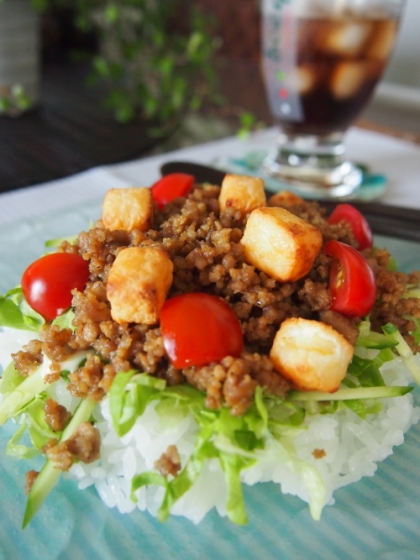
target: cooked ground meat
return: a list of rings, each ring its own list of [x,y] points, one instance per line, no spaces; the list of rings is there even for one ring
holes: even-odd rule
[[[290,386],[275,369],[267,356],[279,326],[286,318],[297,317],[320,320],[332,326],[354,345],[357,336],[359,319],[348,318],[330,310],[332,298],[328,285],[331,259],[321,251],[308,275],[297,282],[280,283],[246,262],[241,239],[247,218],[230,207],[220,214],[218,199],[220,187],[197,185],[186,199],[178,199],[155,212],[153,228],[145,232],[107,231],[99,219],[95,227],[79,235],[76,245],[63,244],[61,249],[70,252],[78,252],[89,261],[90,279],[83,292],[73,292],[74,330],[59,331],[56,327],[46,327],[42,334],[42,348],[51,359],[68,356],[70,352],[91,348],[97,352],[70,376],[69,388],[73,395],[100,400],[109,389],[116,372],[133,369],[163,378],[171,385],[187,381],[207,394],[206,403],[209,408],[218,408],[225,402],[237,416],[243,414],[250,405],[257,385],[265,386],[270,393],[282,395]],[[159,325],[118,324],[112,319],[106,293],[106,283],[109,271],[118,253],[123,247],[163,247],[173,261],[173,282],[168,297],[192,291],[200,291],[220,296],[233,308],[240,321],[244,339],[244,352],[240,358],[227,357],[218,363],[178,370],[171,365],[165,352]],[[413,349],[417,350],[411,333],[414,323],[404,317],[408,314],[420,318],[420,299],[399,299],[409,286],[419,281],[419,274],[407,275],[390,270],[388,251],[371,249],[364,252],[374,270],[377,280],[378,301],[371,313],[372,327],[378,331],[384,323],[391,322],[398,327]],[[286,208],[318,228],[326,241],[334,239],[356,246],[350,227],[344,224],[329,225],[325,218],[325,212],[316,202],[308,201]],[[16,365],[23,375],[31,371],[41,356],[36,343],[26,351],[15,356]]]
[[[312,453],[312,454],[315,459],[320,459],[324,458],[327,454],[325,450],[323,449],[314,449]]]
[[[46,384],[54,383],[60,379],[62,370],[62,365],[58,362],[52,362],[49,367],[49,372],[44,376],[44,380]]]
[[[25,493],[28,495],[32,486],[36,479],[39,473],[39,472],[35,470],[31,470],[25,473]]]
[[[381,326],[389,322],[394,324],[400,331],[413,351],[417,352],[419,348],[414,338],[411,333],[416,330],[416,326],[412,320],[406,317],[420,318],[420,298],[402,298],[403,294],[408,291],[410,287],[418,285],[420,280],[420,272],[418,271],[406,274],[390,269],[390,265],[391,257],[387,251],[383,250],[372,250],[365,251],[365,255],[368,259],[375,273],[377,285],[377,301],[371,316],[372,328],[381,332]]]
[[[71,339],[72,333],[71,329],[66,328],[62,329],[57,325],[52,325],[47,328],[43,328],[41,332],[42,348],[43,353],[52,361],[60,362],[65,360],[73,351],[68,344]]]
[[[100,434],[96,427],[95,427],[89,422],[84,422],[78,426],[72,436],[65,442],[69,451],[81,461],[85,463],[90,463],[99,458],[100,444]]]
[[[304,282],[302,289],[299,290],[298,295],[302,302],[307,304],[311,309],[320,311],[329,310],[331,305],[332,299],[330,290],[327,287],[327,282],[314,282],[308,277]]]
[[[349,319],[343,315],[334,311],[328,309],[321,312],[319,316],[320,320],[325,323],[329,325],[344,336],[351,344],[355,345],[358,335],[359,331],[356,325]]]
[[[103,376],[104,365],[99,357],[91,354],[83,365],[69,375],[69,383],[68,388],[72,395],[77,397],[86,398],[88,397],[93,400],[100,401],[105,394],[104,390],[100,386]]]
[[[94,461],[100,457],[100,435],[98,430],[89,422],[84,422],[78,426],[72,436],[64,441],[59,443],[55,440],[51,440],[42,450],[55,465],[58,468],[63,471],[68,471],[76,458],[85,463],[89,463]]]
[[[44,408],[45,416],[45,420],[48,426],[55,432],[62,431],[65,427],[69,421],[71,417],[71,413],[63,406],[59,404],[52,398],[48,398],[45,403]]]
[[[38,340],[32,340],[27,345],[23,346],[23,350],[17,352],[11,355],[14,361],[16,369],[22,377],[26,377],[35,371],[35,369],[42,364],[43,360],[42,347],[42,343]]]
[[[176,445],[169,445],[166,452],[154,463],[154,467],[164,476],[170,475],[175,477],[181,469],[181,462],[179,454]]]

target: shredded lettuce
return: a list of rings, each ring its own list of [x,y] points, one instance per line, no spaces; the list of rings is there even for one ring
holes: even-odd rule
[[[142,415],[148,404],[154,397],[158,393],[164,389],[166,385],[165,381],[145,375],[139,375],[133,370],[126,372],[120,372],[114,379],[111,390],[109,394],[110,408],[111,415],[116,433],[121,437],[127,433],[132,427],[138,417]]]
[[[45,401],[45,397],[41,394],[28,405],[25,410],[26,414],[22,416],[22,422],[18,429],[13,435],[7,444],[5,453],[17,459],[30,459],[38,455],[41,449],[49,440],[60,437],[61,432],[55,432],[46,424],[44,409]],[[26,445],[21,441],[28,433],[31,445]]]
[[[74,236],[65,236],[48,240],[44,243],[45,248],[49,248],[53,247],[56,248],[60,245],[65,241],[66,241],[73,245],[76,243],[77,239],[77,235],[72,235]]]
[[[0,394],[3,395],[3,401],[7,394],[12,392],[22,383],[24,379],[16,369],[14,363],[15,362],[11,362],[4,370],[2,374],[0,385]],[[1,410],[1,403],[0,408]]]
[[[164,382],[157,384],[158,380],[147,375],[121,372],[117,374],[110,391],[110,406],[114,427],[119,434],[126,433],[143,412],[148,403],[154,400],[159,401],[156,409],[160,415],[164,416],[180,409],[193,415],[198,425],[198,432],[193,453],[182,470],[172,481],[153,472],[139,474],[132,480],[132,496],[135,500],[135,491],[145,485],[156,484],[165,488],[164,497],[158,513],[159,519],[163,521],[169,516],[172,505],[193,485],[207,460],[214,458],[218,459],[224,472],[228,490],[226,508],[229,519],[238,524],[246,524],[247,518],[240,477],[240,472],[254,463],[256,458],[253,452],[263,447],[262,437],[268,422],[268,415],[263,403],[261,390],[257,391],[256,403],[241,417],[232,416],[227,408],[223,407],[219,410],[210,410],[205,407],[205,394],[189,386],[166,387]]]
[[[4,295],[0,295],[0,326],[14,328],[20,330],[26,330],[38,333],[40,329],[45,323],[45,319],[33,309],[29,305],[24,297],[21,286],[17,286]],[[61,328],[70,328],[74,330],[72,323],[74,316],[73,310],[71,308],[60,315],[52,321],[52,324],[57,325]]]
[[[347,395],[341,390],[333,396],[334,400],[342,398],[341,404],[349,408],[364,419],[369,414],[375,414],[381,411],[382,405],[378,398],[394,397],[405,394],[413,389],[408,387],[392,388],[386,386],[379,368],[386,362],[394,360],[396,356],[400,355],[403,347],[406,355],[404,359],[406,366],[412,374],[415,381],[419,384],[420,376],[420,370],[411,351],[396,327],[390,324],[383,327],[383,333],[372,332],[368,317],[359,326],[359,333],[353,358],[348,368],[347,375],[342,384],[353,392]],[[372,391],[354,391],[362,388],[376,388]],[[378,390],[382,387],[383,391]]]
[[[294,462],[294,469],[298,471],[302,476],[303,480],[308,492],[309,498],[309,506],[311,515],[314,520],[320,520],[322,511],[325,501],[326,490],[321,476],[317,469],[303,460],[299,460],[296,458]]]
[[[38,332],[45,321],[43,318],[28,305],[23,295],[21,288],[17,287],[10,291],[4,295],[0,295],[0,326],[4,326],[21,330],[26,330]]]
[[[29,460],[33,458],[38,455],[39,451],[32,445],[30,446],[24,445],[21,441],[24,435],[26,434],[28,427],[26,419],[24,419],[22,423],[13,435],[9,441],[6,446],[6,454],[17,459],[24,459]]]
[[[408,370],[409,370],[417,384],[420,385],[420,367],[416,361],[414,355],[409,346],[401,334],[395,326],[389,323],[382,328],[386,335],[390,335],[397,343],[396,350],[398,354],[402,357],[405,364]]]
[[[60,438],[62,432],[55,432],[50,428],[46,422],[44,409],[45,403],[45,396],[41,394],[30,403],[26,409],[26,416],[28,424],[28,430],[32,444],[35,449],[39,450],[50,440],[54,438]]]
[[[130,372],[119,372],[115,378],[110,393],[110,408],[115,430],[121,435],[127,432],[141,415],[149,402],[156,401],[156,411],[163,417],[179,413],[191,413],[196,421],[198,428],[194,451],[180,473],[170,480],[152,471],[136,475],[132,481],[132,498],[136,500],[135,493],[140,488],[151,484],[161,486],[166,490],[158,514],[159,520],[166,520],[174,503],[184,495],[194,483],[199,475],[205,462],[211,459],[218,459],[225,476],[227,487],[226,512],[229,519],[238,524],[247,524],[247,515],[242,489],[241,474],[242,470],[250,467],[258,460],[257,451],[263,449],[265,445],[264,438],[268,432],[275,438],[283,438],[289,426],[289,435],[295,435],[297,425],[302,424],[304,413],[302,408],[293,403],[286,403],[283,398],[265,397],[261,388],[257,388],[254,403],[243,416],[233,416],[227,407],[223,407],[219,410],[210,410],[205,407],[205,394],[187,385],[168,387],[147,375]],[[324,495],[324,491],[319,489],[321,478],[314,486],[315,474],[306,477],[312,481],[308,490],[310,494]],[[288,454],[288,460],[297,468],[303,472],[307,468],[292,454]],[[314,505],[314,514],[318,519],[319,507]],[[319,502],[315,497],[311,502],[315,504]]]
[[[48,385],[45,381],[45,374],[48,373],[50,366],[50,361],[44,357],[44,362],[30,375],[24,378],[19,373],[15,368],[13,362],[7,367],[0,382],[0,394],[4,395],[0,403],[0,426],[13,417],[24,412],[32,401],[36,398],[43,398],[45,401],[46,395],[42,396]],[[64,370],[67,368],[72,371],[78,367],[86,358],[86,352],[79,352],[62,363]]]
[[[53,323],[51,324],[59,326],[61,330],[62,329],[68,328],[72,330],[73,331],[75,331],[75,327],[73,326],[74,312],[71,308],[57,317],[51,322]]]
[[[369,387],[384,386],[385,384],[379,368],[383,364],[378,364],[375,357],[373,360],[369,359],[365,359],[354,355],[351,363],[348,368],[348,373],[355,377],[361,387]]]
[[[0,404],[0,426],[8,420],[18,414],[23,412],[26,406],[30,402],[46,388],[43,373],[44,369],[41,365],[33,374],[23,379],[14,390],[7,394]]]
[[[389,348],[394,348],[398,344],[393,337],[387,334],[378,333],[371,330],[369,321],[370,320],[366,319],[360,323],[359,328],[359,335],[356,342],[356,346],[366,348],[380,349]]]

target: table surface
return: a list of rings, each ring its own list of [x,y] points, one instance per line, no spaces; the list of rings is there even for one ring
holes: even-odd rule
[[[110,112],[99,102],[97,92],[86,85],[88,69],[84,64],[61,63],[46,65],[42,72],[41,95],[41,104],[33,110],[17,117],[0,116],[0,193],[56,179],[89,169],[94,166],[130,160],[139,157],[154,147],[158,141],[148,135],[148,128],[142,121],[122,125],[114,120]]]
[[[166,162],[176,160],[193,161],[212,165],[221,157],[237,159],[256,150],[266,150],[275,144],[277,133],[276,128],[268,128],[250,135],[245,141],[235,136],[197,145],[117,164],[93,167],[83,172],[74,174],[64,178],[0,194],[0,227],[9,223],[85,205],[101,200],[107,189],[128,186],[149,186],[160,177],[160,166]],[[388,180],[388,187],[379,200],[384,203],[410,208],[420,208],[420,145],[387,135],[354,127],[347,135],[347,152],[349,157],[360,162],[367,163],[375,173],[384,173]]]

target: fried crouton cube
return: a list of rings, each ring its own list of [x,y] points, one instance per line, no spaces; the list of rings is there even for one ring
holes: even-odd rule
[[[264,190],[264,183],[262,179],[256,177],[227,174],[223,180],[219,200],[221,213],[231,207],[240,212],[242,217],[257,208],[266,205],[266,196]]]
[[[268,206],[280,206],[286,208],[304,202],[304,199],[290,191],[284,190],[276,193],[271,196],[268,200]]]
[[[131,231],[135,229],[146,231],[151,228],[153,217],[153,202],[152,193],[149,188],[141,187],[131,187],[127,188],[116,188],[108,190],[104,198],[102,216],[102,220],[105,227],[110,230],[120,230]]]
[[[353,356],[353,346],[343,336],[330,326],[318,321],[299,318],[291,318],[285,320],[276,334],[269,356],[276,369],[296,387],[302,390],[312,390],[332,393],[338,389],[347,372],[347,368]]]
[[[247,262],[281,282],[293,282],[305,276],[310,270],[322,246],[322,234],[317,228],[283,208],[277,207],[263,207],[253,211],[249,216],[241,242],[244,247]]]
[[[160,311],[172,282],[173,264],[164,249],[156,247],[131,247],[120,250],[109,272],[106,290],[111,306],[111,316],[118,323],[123,324],[132,322],[142,324],[154,324],[158,322]]]

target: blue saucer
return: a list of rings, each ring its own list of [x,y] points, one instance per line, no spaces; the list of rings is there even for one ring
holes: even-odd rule
[[[261,177],[263,179],[268,190],[275,192],[286,190],[293,192],[305,198],[313,199],[322,197],[308,193],[302,194],[302,192],[291,184],[271,177],[262,172],[261,167],[263,161],[267,154],[267,151],[253,151],[245,154],[240,158],[236,158],[228,156],[221,156],[211,163],[220,169],[231,173],[244,174]],[[378,174],[372,173],[367,165],[358,163],[357,165],[363,173],[363,180],[361,185],[355,192],[340,199],[349,199],[365,201],[369,201],[377,198],[385,192],[387,184],[387,178],[382,174]]]

